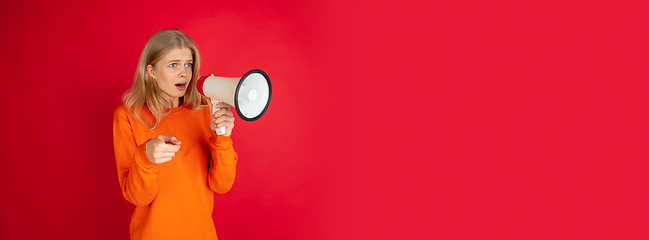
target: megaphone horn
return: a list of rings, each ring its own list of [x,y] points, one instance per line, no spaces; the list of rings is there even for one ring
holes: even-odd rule
[[[224,102],[235,107],[237,113],[244,121],[257,121],[266,111],[270,103],[272,92],[272,88],[270,80],[266,73],[259,69],[255,69],[249,71],[240,78],[234,78],[215,76],[213,74],[199,78],[196,84],[197,90],[203,95],[209,98]]]

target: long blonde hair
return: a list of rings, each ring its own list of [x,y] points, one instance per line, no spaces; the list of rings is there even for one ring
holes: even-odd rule
[[[205,104],[201,95],[196,89],[196,81],[199,77],[200,61],[199,51],[193,41],[185,34],[178,30],[163,30],[156,33],[149,38],[141,54],[137,67],[132,87],[124,93],[122,100],[125,107],[136,119],[146,126],[151,127],[150,131],[156,130],[162,118],[169,113],[164,108],[169,101],[163,98],[162,91],[155,80],[147,73],[147,65],[153,65],[171,50],[187,48],[191,50],[193,58],[192,77],[184,96],[179,99],[180,103],[193,110],[196,110]],[[153,116],[155,120],[152,124],[142,118],[141,111],[145,105]]]

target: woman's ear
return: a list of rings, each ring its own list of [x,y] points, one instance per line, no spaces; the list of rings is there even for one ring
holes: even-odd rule
[[[153,67],[150,63],[148,66],[147,64],[147,71],[150,76],[155,80],[156,79],[155,74],[154,70],[153,72]]]

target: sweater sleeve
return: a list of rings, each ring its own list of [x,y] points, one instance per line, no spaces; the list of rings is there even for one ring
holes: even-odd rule
[[[144,206],[150,204],[156,196],[158,188],[158,166],[150,161],[146,155],[145,143],[138,146],[136,143],[131,123],[128,117],[128,113],[123,107],[119,107],[114,113],[113,132],[114,147],[118,176],[122,192],[126,200],[138,206]]]
[[[209,140],[211,146],[210,147],[211,151],[210,166],[208,174],[208,185],[213,191],[222,194],[228,192],[231,188],[234,182],[238,157],[232,146],[232,141],[230,137],[220,136],[213,131],[211,131],[211,136]]]

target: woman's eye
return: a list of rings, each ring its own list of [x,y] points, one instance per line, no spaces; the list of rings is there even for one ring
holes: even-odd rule
[[[168,66],[173,67],[174,67],[174,68],[178,65],[175,63],[173,63]]]
[[[192,63],[188,63],[184,66],[187,67],[192,67]]]

